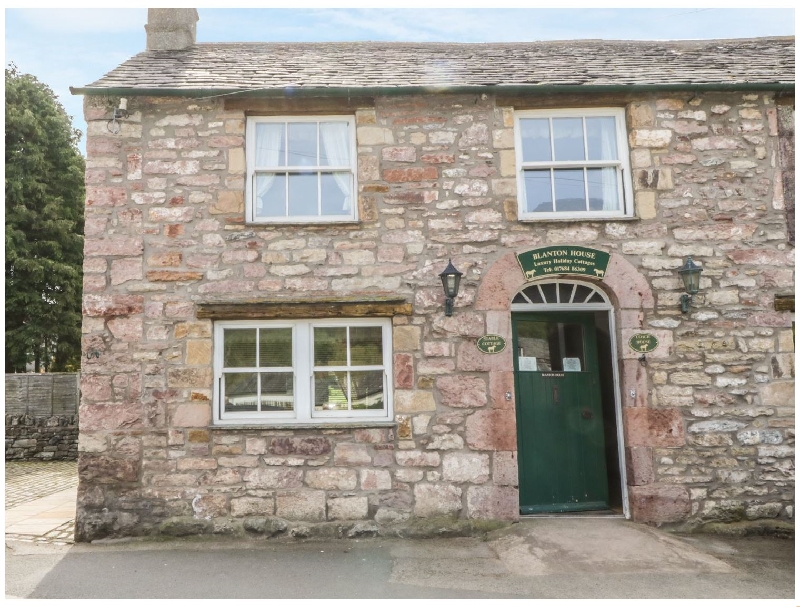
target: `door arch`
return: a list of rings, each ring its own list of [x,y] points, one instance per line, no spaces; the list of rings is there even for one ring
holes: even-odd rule
[[[511,306],[520,485],[520,505],[522,514],[552,511],[557,512],[610,509],[616,503],[629,518],[624,449],[619,374],[616,352],[614,305],[606,292],[594,281],[563,278],[543,278],[537,281],[526,283],[513,295]],[[546,340],[544,366],[524,351],[523,342],[529,349],[538,343],[539,355]],[[580,354],[575,349],[575,341],[580,340]],[[541,339],[531,339],[537,331]]]

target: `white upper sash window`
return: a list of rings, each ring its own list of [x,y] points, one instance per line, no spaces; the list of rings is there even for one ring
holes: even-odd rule
[[[283,223],[353,221],[357,219],[355,168],[356,159],[354,118],[338,116],[292,118],[249,117],[247,121],[247,201],[246,205],[247,221],[251,223]]]
[[[541,220],[571,218],[613,218],[631,216],[633,211],[633,200],[630,182],[629,156],[627,143],[624,110],[619,108],[552,110],[519,111],[515,115],[515,128],[519,216],[520,220]]]

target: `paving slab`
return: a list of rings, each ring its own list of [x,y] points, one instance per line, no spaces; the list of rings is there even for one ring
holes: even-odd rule
[[[6,540],[63,544],[73,543],[78,481],[76,462],[29,462],[6,462],[5,534]]]

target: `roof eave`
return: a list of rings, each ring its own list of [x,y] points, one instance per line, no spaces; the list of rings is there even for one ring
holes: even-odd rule
[[[574,94],[599,92],[604,93],[688,92],[733,91],[794,91],[795,82],[773,82],[767,83],[732,82],[728,83],[626,84],[574,85],[499,85],[363,87],[314,87],[246,89],[109,87],[69,87],[72,95],[128,96],[213,97],[225,96],[230,97],[361,97],[420,94],[463,94],[542,95],[563,93]]]

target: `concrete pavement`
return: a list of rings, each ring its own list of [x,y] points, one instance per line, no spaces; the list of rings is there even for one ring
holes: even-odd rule
[[[149,540],[86,545],[58,546],[6,541],[6,595],[33,598],[553,598],[792,598],[794,594],[794,544],[791,540],[708,536],[679,537],[619,519],[532,519],[491,534],[486,541],[475,538],[443,538],[424,540],[371,539],[320,541],[282,539],[232,540],[215,538],[160,541]]]
[[[490,534],[485,538],[439,538],[426,540],[372,539],[319,541],[284,538],[262,539],[195,538],[179,540],[138,540],[72,545],[77,479],[74,461],[6,463],[6,597],[11,598],[640,598],[792,598],[794,594],[794,541],[772,538],[736,538],[706,535],[678,536],[617,518],[560,516],[529,519]]]

